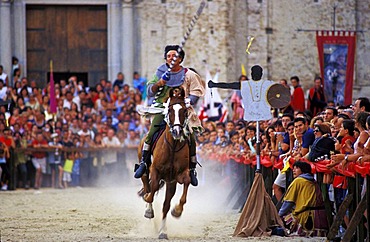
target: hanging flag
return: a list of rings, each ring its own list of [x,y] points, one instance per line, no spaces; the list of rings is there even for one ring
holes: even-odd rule
[[[352,103],[353,76],[354,74],[354,61],[356,46],[355,48],[356,40],[356,33],[351,31],[317,31],[316,36],[319,59],[321,75],[324,81],[324,92],[327,101],[332,101],[338,105],[348,105]]]
[[[50,113],[52,114],[56,114],[57,112],[57,105],[56,101],[55,88],[53,74],[53,63],[51,59],[50,64],[50,82],[49,80],[50,88]]]

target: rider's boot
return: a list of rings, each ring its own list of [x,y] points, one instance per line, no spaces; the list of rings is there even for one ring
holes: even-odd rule
[[[196,156],[191,156],[190,158],[189,167],[190,173],[191,185],[196,186],[198,185],[197,174],[196,170],[195,169],[197,164],[197,160]]]
[[[142,153],[142,156],[141,161],[138,167],[135,172],[134,177],[137,178],[141,178],[144,174],[149,168],[151,164],[150,153],[150,145],[144,142]]]

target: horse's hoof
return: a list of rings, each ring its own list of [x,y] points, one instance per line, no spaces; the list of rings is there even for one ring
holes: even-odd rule
[[[143,187],[142,189],[140,189],[137,193],[137,194],[139,197],[143,197],[146,193]]]
[[[171,210],[171,215],[174,217],[178,218],[182,215],[182,211],[179,212],[178,210],[177,212],[175,208]]]
[[[158,238],[159,239],[168,239],[168,238],[167,234],[163,233],[161,233]]]
[[[154,217],[154,211],[151,209],[147,209],[145,212],[144,217],[148,218],[149,219],[155,218]]]
[[[148,193],[147,193],[142,196],[142,197],[145,202],[149,203],[149,201],[147,200],[150,194]]]

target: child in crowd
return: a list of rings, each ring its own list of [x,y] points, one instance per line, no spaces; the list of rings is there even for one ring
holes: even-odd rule
[[[69,184],[72,180],[71,176],[73,168],[74,160],[74,152],[69,152],[65,161],[63,169],[64,170],[63,177],[64,188],[67,188],[68,186],[68,182]]]

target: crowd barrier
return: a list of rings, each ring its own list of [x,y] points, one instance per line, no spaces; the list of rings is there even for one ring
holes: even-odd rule
[[[343,219],[345,212],[340,215],[338,213],[342,206],[342,210],[349,211],[350,222],[342,241],[351,241],[355,233],[355,241],[364,241],[366,237],[370,238],[369,230],[366,231],[364,225],[366,222],[363,216],[365,209],[367,209],[367,216],[369,219],[370,204],[369,200],[370,188],[367,184],[365,196],[361,197],[361,189],[364,178],[369,185],[370,183],[370,162],[362,164],[350,163],[345,167],[339,164],[331,168],[326,167],[332,162],[329,160],[323,160],[316,162],[311,162],[303,158],[301,161],[305,161],[311,165],[312,171],[316,176],[318,182],[321,188],[326,210],[328,213],[328,221],[331,226],[328,236],[328,240],[333,240],[339,228],[340,223]],[[248,194],[254,178],[253,171],[256,167],[256,157],[248,158],[244,156],[212,153],[206,158],[214,161],[218,161],[220,164],[225,165],[230,162],[234,162],[239,165],[239,169],[243,169],[243,174],[247,177],[239,179],[228,196],[229,201],[236,190],[240,185],[240,180],[246,180],[247,187],[242,188],[241,196]],[[346,187],[348,191],[347,197],[352,199],[348,202],[343,202],[335,215],[329,196],[328,186],[333,183],[334,179],[324,179],[325,175],[333,177],[342,176],[347,184]],[[269,193],[275,203],[278,203],[272,195],[271,187],[277,175],[277,170],[284,168],[284,160],[278,158],[276,162],[272,162],[269,156],[260,156],[261,172],[264,178],[266,191]],[[285,160],[286,167],[290,167],[287,171],[287,187],[292,180],[292,169],[295,159],[289,158]],[[238,202],[239,207],[245,204]],[[240,201],[239,197],[236,201]],[[246,198],[243,201],[245,202]]]
[[[27,148],[22,148],[10,149],[9,167],[10,179],[8,186],[8,190],[15,190],[17,187],[17,169],[15,165],[16,163],[14,153],[17,152],[23,152],[28,156],[32,157],[32,153],[37,152],[66,152],[79,152],[87,154],[88,157],[80,158],[89,163],[87,168],[92,172],[91,177],[93,181],[89,182],[87,186],[94,186],[96,181],[101,178],[102,181],[104,178],[113,180],[109,177],[106,177],[105,166],[104,154],[114,152],[117,154],[117,161],[115,164],[113,175],[116,183],[126,183],[133,179],[133,172],[134,164],[138,162],[137,153],[137,148],[119,147],[71,147],[69,148],[65,147],[61,148],[45,147],[31,147]],[[43,174],[46,178],[50,177],[50,167],[48,167],[47,174]],[[44,183],[48,186],[50,185],[49,179],[44,179]],[[32,165],[27,166],[32,170],[31,172],[35,172],[31,162],[27,161]],[[81,182],[86,184],[86,183],[81,176]],[[32,178],[29,178],[31,184]]]
[[[328,218],[330,225],[338,225],[333,219],[333,214],[329,199],[328,190],[328,182],[324,182],[324,175],[338,174],[347,178],[348,184],[348,197],[352,195],[354,199],[349,203],[348,208],[351,222],[342,241],[350,241],[355,232],[356,241],[364,241],[364,237],[370,238],[369,229],[366,236],[364,225],[365,222],[362,216],[363,212],[367,208],[367,216],[369,219],[370,203],[369,195],[370,185],[367,186],[365,196],[361,197],[361,179],[366,179],[368,185],[370,182],[370,162],[362,164],[350,163],[344,168],[340,163],[332,168],[325,167],[330,164],[330,160],[324,160],[317,162],[312,162],[302,159],[302,161],[308,162],[312,168],[312,172],[317,175],[317,180],[321,186],[326,208],[329,214]],[[70,148],[65,147],[57,149],[60,152],[88,152],[90,157],[96,160],[96,176],[99,177],[102,173],[102,167],[104,167],[104,153],[109,152],[117,152],[117,165],[116,170],[117,179],[121,179],[128,176],[132,177],[133,164],[137,162],[137,148],[107,147],[91,147],[87,148],[81,147],[74,147]],[[212,153],[207,158],[207,160],[217,161],[221,165],[225,165],[232,161],[239,166],[236,168],[242,171],[238,173],[238,178],[235,187],[230,192],[226,200],[229,201],[236,192],[237,189],[242,191],[235,203],[233,207],[234,209],[241,205],[244,205],[253,182],[256,165],[256,157],[250,159],[244,156]],[[278,171],[284,167],[283,159],[278,159],[277,162],[272,162],[269,156],[262,156],[260,160],[261,162],[261,172],[264,177],[266,190],[272,197],[272,186]],[[37,148],[23,148],[11,149],[10,166],[11,179],[9,185],[9,190],[16,190],[16,170],[14,164],[14,152],[25,152],[28,154],[35,152],[55,152],[57,148],[48,147],[39,147]],[[290,168],[287,172],[287,185],[292,179]],[[291,158],[286,161],[291,169],[295,160]],[[333,234],[339,228],[331,228]],[[337,216],[334,219],[344,219]]]

